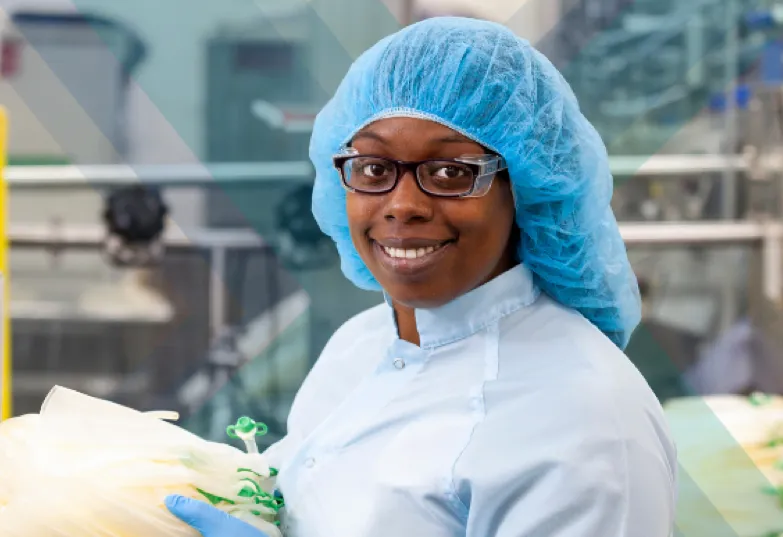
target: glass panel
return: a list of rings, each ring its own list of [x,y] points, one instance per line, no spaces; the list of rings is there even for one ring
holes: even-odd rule
[[[779,311],[761,294],[760,250],[752,247],[712,247],[703,246],[655,248],[632,246],[629,252],[642,285],[644,310],[642,323],[634,334],[626,353],[643,374],[661,400],[696,393],[750,393],[756,390],[783,392],[783,377],[776,371],[781,355],[775,325],[779,320]]]
[[[651,155],[660,151],[680,153],[718,152],[727,133],[710,128],[722,123],[720,112],[723,108],[718,97],[757,61],[764,43],[755,32],[735,33],[746,13],[762,6],[765,2],[721,2],[721,9],[716,9],[716,4],[651,0],[634,2],[582,0],[563,5],[562,23],[557,30],[557,61],[574,89],[587,116],[597,127],[613,154]]]
[[[690,174],[686,177],[648,176],[626,177],[616,178],[612,206],[618,220],[630,222],[661,222],[670,221],[679,222],[707,220],[715,221],[725,218],[723,199],[726,189],[723,182],[723,173],[712,173]],[[744,207],[746,203],[745,181],[743,176],[737,175],[735,199],[740,207]]]

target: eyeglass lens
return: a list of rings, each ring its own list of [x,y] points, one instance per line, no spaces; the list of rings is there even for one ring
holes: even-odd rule
[[[474,180],[473,170],[467,165],[459,162],[434,160],[421,163],[417,168],[417,177],[422,187],[426,191],[434,194],[455,195],[467,193],[473,188]],[[359,156],[346,160],[343,167],[346,182],[350,187],[362,192],[383,192],[392,189],[397,179],[398,174],[403,172],[395,162],[377,157],[363,157]]]

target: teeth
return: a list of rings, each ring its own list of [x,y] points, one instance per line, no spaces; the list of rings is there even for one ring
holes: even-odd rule
[[[389,248],[384,246],[383,249],[390,257],[396,258],[415,259],[429,254],[440,248],[440,246],[432,246],[424,248],[412,249]]]

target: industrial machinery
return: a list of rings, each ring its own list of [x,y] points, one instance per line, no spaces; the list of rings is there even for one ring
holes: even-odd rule
[[[702,0],[693,2],[655,1],[632,2],[624,1],[582,0],[578,2],[563,2],[564,20],[558,31],[562,68],[574,89],[587,116],[599,129],[614,154],[651,154],[657,152],[682,125],[684,118],[696,118],[712,95],[723,93],[741,77],[749,74],[759,57],[766,41],[757,34],[749,31],[743,23],[747,13],[763,4],[761,0],[734,1]],[[694,149],[684,151],[709,152],[711,148]]]
[[[33,409],[56,379],[99,396],[126,390],[137,394],[145,391],[147,382],[128,382],[124,374],[133,368],[136,356],[146,354],[146,340],[168,326],[173,316],[173,305],[151,285],[151,273],[144,267],[161,256],[158,240],[166,220],[161,198],[145,192],[123,190],[92,188],[89,176],[78,174],[83,188],[67,190],[28,189],[14,192],[14,199],[2,213],[11,228],[38,221],[53,235],[68,234],[68,226],[95,224],[104,216],[107,232],[99,236],[104,252],[16,247],[8,267],[12,275],[9,310],[13,318],[16,355],[14,393],[19,412]],[[146,58],[147,50],[140,38],[125,25],[110,17],[83,12],[47,10],[28,3],[14,10],[1,11],[0,102],[6,107],[10,118],[8,153],[10,164],[23,172],[67,164],[115,165],[127,158],[126,101],[131,77]],[[150,219],[143,216],[151,201],[158,204]]]

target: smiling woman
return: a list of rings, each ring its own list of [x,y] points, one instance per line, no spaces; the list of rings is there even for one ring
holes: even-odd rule
[[[321,229],[336,241],[345,275],[359,287],[383,291],[386,302],[349,320],[333,335],[297,396],[289,418],[287,436],[264,454],[280,470],[278,484],[285,499],[284,530],[286,537],[596,537],[667,537],[673,529],[677,462],[661,407],[647,384],[621,351],[640,318],[639,292],[610,205],[612,182],[603,143],[582,114],[566,82],[545,58],[502,26],[470,19],[436,18],[411,26],[379,43],[355,62],[333,98],[316,119],[310,153],[317,172],[312,209]],[[228,520],[203,532],[206,537],[228,537],[235,529]],[[204,507],[205,519],[216,513]]]

